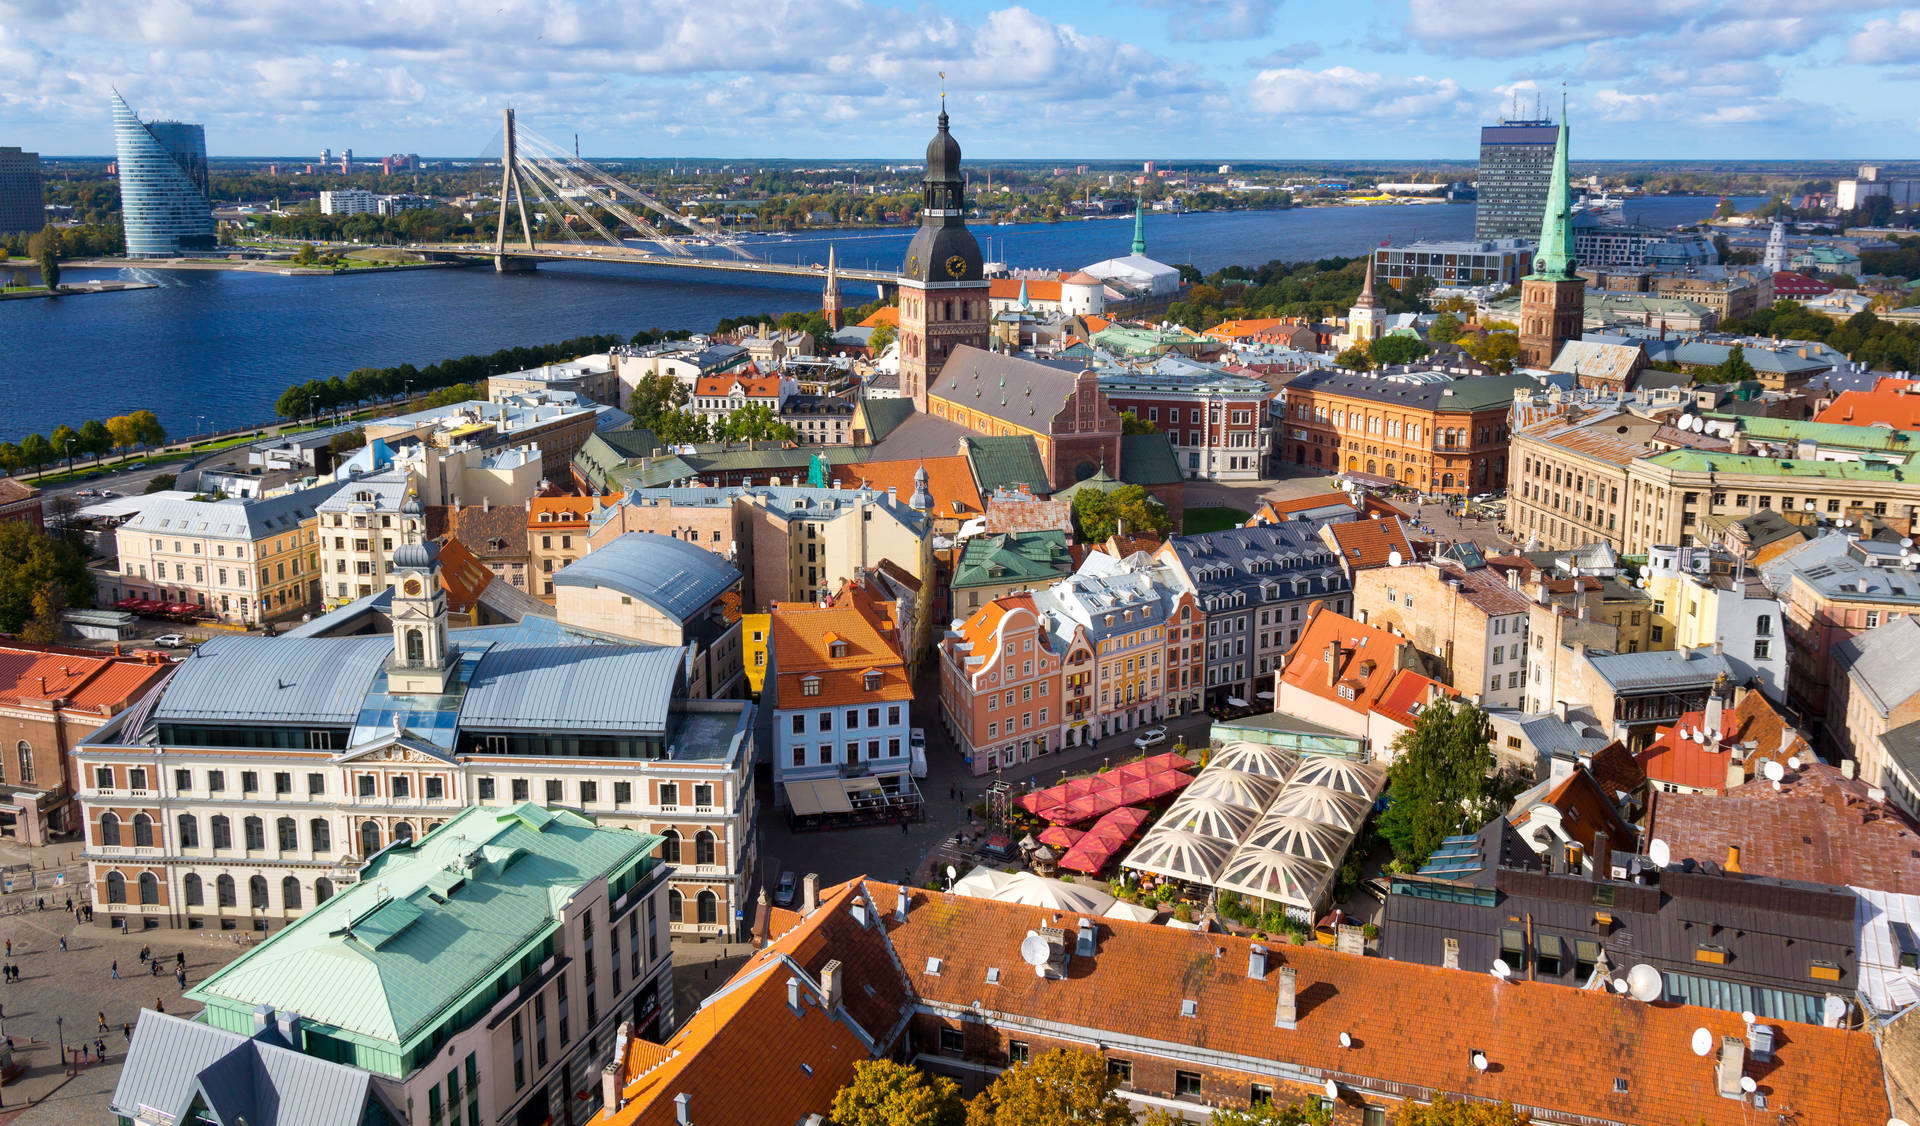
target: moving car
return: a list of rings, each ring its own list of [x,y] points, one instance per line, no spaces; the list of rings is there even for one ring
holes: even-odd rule
[[[1144,749],[1164,743],[1167,737],[1167,728],[1163,726],[1156,726],[1145,729],[1134,741],[1136,746]]]
[[[794,901],[796,893],[796,879],[792,870],[782,872],[772,897],[775,905],[785,908],[791,907]]]

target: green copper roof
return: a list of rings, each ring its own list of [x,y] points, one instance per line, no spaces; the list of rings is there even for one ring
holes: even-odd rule
[[[1647,463],[1683,472],[1706,472],[1799,478],[1818,478],[1885,483],[1906,481],[1903,468],[1883,461],[1847,462],[1772,458],[1750,455],[1735,455],[1686,450],[1674,450],[1643,459]]]
[[[1039,455],[1035,439],[1028,435],[1008,436],[970,436],[962,440],[963,450],[969,458],[976,484],[983,495],[991,495],[995,490],[1023,484],[1037,495],[1045,495],[1049,490],[1046,468]]]
[[[1130,252],[1134,255],[1145,255],[1146,248],[1143,201],[1137,197],[1133,239]]]
[[[1568,163],[1568,128],[1564,99],[1558,131],[1554,160],[1533,277],[1554,280],[1572,280],[1576,278],[1571,221]]]
[[[1065,530],[1042,531],[974,536],[966,541],[955,569],[951,587],[956,589],[1013,583],[1033,584],[1065,575],[1072,567]]]
[[[1735,421],[1742,432],[1750,438],[1763,441],[1791,442],[1810,441],[1823,448],[1889,452],[1904,455],[1920,452],[1920,431],[1898,430],[1880,426],[1867,426],[1782,419],[1756,416],[1735,416],[1709,412],[1704,417]]]
[[[386,1047],[403,1054],[482,992],[490,997],[499,978],[556,927],[560,911],[582,886],[601,876],[612,878],[643,859],[661,840],[660,836],[598,827],[580,814],[525,804],[511,808],[470,807],[413,845],[392,847],[365,867],[359,880],[195,987],[189,996],[207,1006],[209,1022],[225,1027],[237,1018],[248,1028],[255,1005],[300,1013],[310,1027],[341,1040]]]

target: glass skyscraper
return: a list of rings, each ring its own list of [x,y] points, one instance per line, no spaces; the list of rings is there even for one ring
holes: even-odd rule
[[[142,122],[115,91],[113,105],[123,220],[128,257],[174,257],[216,248],[215,228],[210,209],[207,161],[203,125],[177,122]]]
[[[1547,120],[1507,120],[1496,126],[1482,127],[1477,192],[1475,239],[1537,238],[1541,228],[1558,133],[1555,123]]]

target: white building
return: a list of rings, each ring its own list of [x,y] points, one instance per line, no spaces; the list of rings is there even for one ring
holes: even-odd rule
[[[319,195],[320,213],[329,215],[376,214],[379,210],[381,197],[375,193],[367,190],[350,188],[330,191],[322,191]]]
[[[1896,210],[1920,206],[1920,179],[1888,180],[1880,178],[1881,168],[1873,165],[1864,165],[1859,168],[1857,179],[1840,180],[1836,186],[1836,206],[1841,211],[1850,211],[1862,206],[1867,199],[1877,196],[1888,196]]]

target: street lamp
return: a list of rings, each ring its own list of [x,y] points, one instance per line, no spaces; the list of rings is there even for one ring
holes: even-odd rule
[[[64,1044],[64,1016],[57,1016],[56,1021],[59,1037],[60,1052],[63,1060],[63,1067],[66,1066],[67,1058],[66,1050]]]

